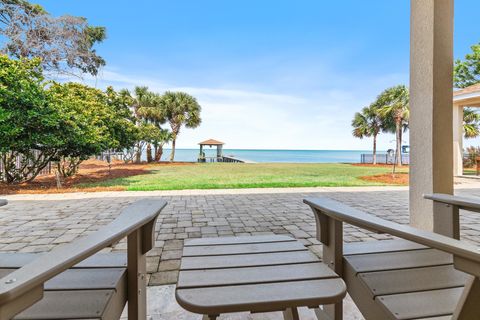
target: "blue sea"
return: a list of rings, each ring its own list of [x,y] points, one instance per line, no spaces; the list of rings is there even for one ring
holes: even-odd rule
[[[223,155],[256,162],[277,162],[300,163],[356,163],[360,162],[360,155],[363,153],[371,153],[371,151],[347,150],[283,150],[249,149],[223,149]],[[176,149],[175,158],[176,161],[196,161],[199,153],[199,149]],[[204,149],[207,157],[216,155],[216,148],[208,149]],[[161,160],[167,160],[171,151],[170,149],[165,149]]]

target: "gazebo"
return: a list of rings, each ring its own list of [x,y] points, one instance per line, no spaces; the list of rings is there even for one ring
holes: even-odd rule
[[[198,158],[198,162],[207,162],[208,159],[209,161],[210,162],[221,162],[223,158],[223,147],[224,143],[220,141],[213,139],[209,139],[199,143],[200,147],[199,155]],[[203,149],[204,146],[210,146],[208,147],[216,146],[217,150],[217,156],[215,157],[206,157],[204,152]]]
[[[453,97],[453,128],[454,168],[454,175],[459,176],[463,175],[463,137],[464,133],[463,128],[463,111],[464,107],[480,107],[480,84],[476,84],[454,92]]]

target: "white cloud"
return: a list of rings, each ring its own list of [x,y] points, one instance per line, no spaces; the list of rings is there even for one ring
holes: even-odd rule
[[[350,123],[354,112],[370,102],[381,90],[390,85],[400,83],[405,76],[395,74],[369,79],[343,79],[349,89],[327,88],[320,88],[313,93],[303,95],[280,92],[260,92],[238,88],[211,88],[198,86],[181,86],[171,85],[161,80],[132,75],[127,75],[105,68],[97,78],[86,77],[83,82],[103,88],[110,84],[118,89],[123,88],[133,89],[135,85],[146,85],[152,90],[159,92],[170,90],[186,91],[196,97],[202,107],[202,125],[195,129],[183,128],[177,144],[179,148],[196,148],[198,142],[209,138],[213,138],[226,142],[226,148],[264,149],[354,149],[367,150],[371,148],[371,139],[360,140],[352,137]],[[392,147],[393,135],[381,135],[378,145],[380,150]]]

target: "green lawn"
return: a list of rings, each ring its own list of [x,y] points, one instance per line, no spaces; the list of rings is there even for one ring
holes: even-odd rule
[[[159,190],[202,189],[241,188],[292,187],[318,187],[382,185],[384,184],[361,180],[359,177],[390,172],[390,169],[383,167],[364,167],[345,164],[323,164],[259,163],[251,164],[229,163],[212,163],[210,164],[198,164],[182,166],[163,166],[156,168],[148,174],[139,175],[126,178],[120,178],[97,183],[83,184],[78,187],[123,187],[127,190],[136,191]]]
[[[463,174],[466,175],[476,175],[476,168],[464,168],[463,170]]]

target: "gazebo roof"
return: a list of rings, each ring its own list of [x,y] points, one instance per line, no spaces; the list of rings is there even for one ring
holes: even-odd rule
[[[214,139],[209,139],[199,143],[199,145],[224,145],[224,143]]]
[[[459,105],[465,106],[465,107],[469,106],[473,106],[476,107],[480,106],[480,83],[478,83],[456,91],[454,91],[453,96],[453,100],[454,104]]]
[[[472,85],[462,89],[454,91],[453,95],[456,96],[469,93],[480,92],[480,83],[478,83],[473,85]]]

